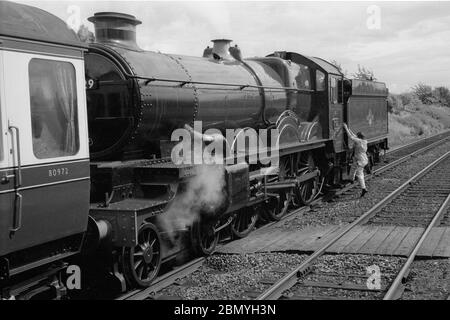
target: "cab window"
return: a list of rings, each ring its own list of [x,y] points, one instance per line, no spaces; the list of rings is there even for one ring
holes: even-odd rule
[[[330,103],[335,104],[338,102],[337,95],[338,97],[337,86],[337,79],[333,77],[330,77],[330,90],[329,88]]]
[[[298,64],[299,68],[298,72],[295,78],[297,86],[300,89],[304,89],[308,90],[311,89],[310,71],[308,67],[301,64]]]
[[[316,90],[319,91],[324,91],[326,86],[325,83],[325,74],[322,72],[318,70],[316,70]]]
[[[75,69],[71,63],[58,61],[39,59],[32,59],[29,64],[29,80],[33,151],[36,158],[41,159],[69,156],[75,155],[78,151],[79,147],[77,104],[77,97]]]

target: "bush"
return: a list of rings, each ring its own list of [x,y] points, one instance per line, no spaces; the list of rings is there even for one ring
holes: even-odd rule
[[[437,87],[433,89],[433,96],[438,103],[447,107],[450,107],[450,91],[448,88],[444,87]]]
[[[389,94],[387,99],[388,109],[390,113],[398,114],[399,113],[405,109],[402,99],[400,95]]]
[[[413,100],[419,101],[417,97],[412,93],[403,93],[399,95],[402,101],[402,104],[405,106],[410,104],[414,101]]]
[[[405,110],[412,111],[420,111],[424,106],[424,104],[419,100],[417,96],[413,95],[412,94],[411,99],[407,105],[405,106]]]

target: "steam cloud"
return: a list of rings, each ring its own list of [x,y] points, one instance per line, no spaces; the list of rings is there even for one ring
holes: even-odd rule
[[[192,226],[195,221],[200,218],[200,213],[205,212],[207,213],[216,211],[224,202],[227,199],[223,192],[225,185],[225,171],[223,166],[219,165],[202,165],[197,167],[197,174],[192,178],[188,182],[185,189],[180,193],[178,193],[169,205],[167,210],[158,217],[160,226],[168,233],[170,240],[174,241],[176,230],[184,228],[188,226]]]

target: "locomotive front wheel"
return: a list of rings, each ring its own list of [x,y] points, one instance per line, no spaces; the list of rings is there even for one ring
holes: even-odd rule
[[[152,223],[145,223],[140,227],[138,235],[138,244],[133,248],[124,248],[122,253],[123,267],[125,277],[132,285],[140,287],[145,287],[149,286],[157,275],[159,271],[161,263],[161,242],[158,230]]]
[[[215,229],[213,224],[209,222],[204,222],[200,221],[194,222],[192,229],[192,240],[194,248],[194,252],[198,255],[209,255],[213,253],[219,240],[219,232],[215,232]]]
[[[248,207],[240,210],[236,213],[231,224],[231,229],[232,233],[235,238],[243,238],[247,236],[252,231],[256,224],[258,218],[258,214],[254,207]]]

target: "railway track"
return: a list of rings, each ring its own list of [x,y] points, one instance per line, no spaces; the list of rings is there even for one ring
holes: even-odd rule
[[[444,139],[450,135],[450,130],[446,130],[438,134],[428,137],[417,140],[400,146],[396,147],[390,149],[387,154],[391,154],[396,156],[397,157],[402,157],[409,154],[411,152],[421,148],[425,147],[430,144],[440,140]]]
[[[367,180],[380,175],[413,157],[426,152],[436,147],[450,139],[450,131],[445,131],[437,135],[419,140],[389,151],[385,155],[384,163],[381,163],[374,167],[372,173],[366,177]],[[118,300],[136,300],[151,299],[155,297],[156,293],[199,269],[203,264],[205,257],[201,257],[193,260],[155,279],[154,283],[148,288],[134,290],[117,297]],[[264,229],[281,222],[303,211],[310,210],[311,207],[321,202],[322,196],[313,202],[310,207],[304,207],[293,210],[284,216],[281,221],[269,222],[259,228]],[[339,195],[344,194],[355,188],[355,184],[350,184],[345,187],[337,191],[334,195]],[[357,277],[362,278],[362,276]]]
[[[349,281],[349,278],[361,278],[363,275],[348,275],[345,285],[337,279],[342,274],[336,274],[334,280],[325,280],[319,275],[313,280],[302,280],[311,270],[314,264],[330,247],[356,227],[368,223],[378,222],[379,215],[383,215],[385,209],[397,202],[397,204],[408,205],[403,200],[403,195],[409,195],[411,191],[424,190],[437,192],[433,199],[433,204],[439,203],[438,208],[434,210],[433,216],[426,215],[421,217],[420,222],[427,226],[414,246],[408,258],[392,282],[389,288],[378,288],[378,291],[385,292],[383,299],[398,299],[401,295],[404,281],[419,250],[434,226],[438,225],[447,209],[450,202],[450,152],[447,152],[393,191],[369,210],[349,225],[341,232],[332,239],[323,245],[297,267],[286,274],[258,296],[256,300],[269,300],[278,299],[295,286],[295,292],[307,291],[306,287],[326,288],[330,298],[342,296],[342,290],[360,291],[365,292],[373,289],[365,287],[356,281]],[[296,299],[324,299],[322,295],[316,296],[309,294],[304,296],[291,293],[284,297]],[[417,205],[413,202],[407,207],[414,211]],[[329,293],[334,290],[335,295]],[[394,219],[393,224],[398,220]],[[381,221],[386,221],[384,217]]]
[[[435,214],[413,249],[410,255],[407,260],[404,264],[389,288],[383,299],[386,300],[399,299],[402,295],[404,291],[405,287],[404,285],[407,280],[407,277],[411,269],[412,265],[416,258],[417,254],[421,248],[426,238],[430,235],[432,228],[438,225],[448,207],[450,203],[450,191],[447,191],[447,195],[445,201],[441,205],[438,210]]]
[[[123,295],[117,298],[117,300],[144,300],[155,295],[158,291],[172,284],[182,278],[190,274],[195,271],[200,267],[201,267],[205,259],[204,257],[200,257],[193,260],[159,277],[152,283],[151,287],[141,290],[143,289],[134,290]]]

